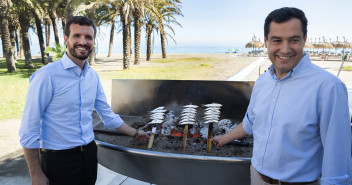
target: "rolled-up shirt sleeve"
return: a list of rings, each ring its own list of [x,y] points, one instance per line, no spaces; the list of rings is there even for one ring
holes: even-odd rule
[[[320,127],[321,141],[324,149],[323,158],[322,170],[321,185],[351,185],[351,128],[349,119],[347,91],[345,85],[341,83],[336,83],[331,87],[326,88],[329,93],[326,93],[326,97],[323,97],[321,102],[320,119]]]
[[[94,107],[97,112],[101,118],[103,122],[105,127],[113,129],[115,129],[119,127],[123,124],[123,121],[119,115],[114,113],[111,109],[110,105],[107,102],[107,100],[102,86],[100,82],[100,80],[98,80],[97,92],[96,97],[95,105]]]
[[[46,108],[50,102],[53,94],[53,90],[52,79],[48,71],[44,70],[39,70],[33,74],[29,79],[29,85],[25,102],[25,105],[22,117],[21,124],[19,132],[20,138],[20,143],[23,147],[31,149],[39,148],[40,146],[41,119],[44,112]]]
[[[250,135],[253,135],[253,123],[255,118],[255,114],[253,113],[253,109],[252,109],[254,105],[254,101],[255,102],[253,99],[255,98],[255,94],[252,94],[251,99],[250,97],[250,102],[247,109],[246,113],[242,122],[243,122],[243,128],[246,133]]]

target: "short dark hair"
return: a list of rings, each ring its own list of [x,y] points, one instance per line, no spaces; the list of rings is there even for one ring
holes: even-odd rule
[[[293,18],[296,18],[300,20],[302,28],[303,36],[306,36],[307,32],[307,29],[308,21],[303,11],[299,9],[292,7],[282,7],[284,8],[277,9],[273,11],[266,17],[264,27],[264,34],[267,39],[270,29],[270,23],[272,22],[281,23],[289,20]]]
[[[96,28],[93,21],[90,19],[86,17],[82,16],[73,16],[69,18],[66,22],[66,24],[64,29],[64,33],[68,38],[70,34],[70,25],[73,24],[78,24],[82,26],[83,25],[88,26],[92,26],[94,30],[94,38],[96,34]]]

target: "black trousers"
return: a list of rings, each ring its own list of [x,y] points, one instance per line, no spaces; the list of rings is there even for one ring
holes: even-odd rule
[[[42,168],[44,172],[49,180],[49,185],[94,185],[96,181],[97,177],[97,167],[98,163],[97,156],[97,148],[96,144],[93,140],[92,143],[88,144],[84,150],[85,151],[81,151],[80,147],[73,149],[56,151],[52,150],[41,150],[41,162]]]

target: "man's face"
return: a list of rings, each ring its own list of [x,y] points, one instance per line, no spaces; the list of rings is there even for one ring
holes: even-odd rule
[[[303,56],[303,49],[306,41],[307,35],[304,37],[303,33],[300,20],[296,18],[293,18],[285,22],[280,23],[272,22],[270,24],[268,38],[265,37],[265,47],[267,47],[268,51],[269,58],[273,64],[275,69],[275,72],[278,78],[281,79],[287,75],[299,62]]]
[[[70,34],[68,38],[65,34],[64,38],[67,49],[67,53],[70,58],[74,58],[80,60],[86,60],[92,51],[93,46],[94,42],[94,30],[92,26],[81,25],[77,24],[71,24],[70,27]]]

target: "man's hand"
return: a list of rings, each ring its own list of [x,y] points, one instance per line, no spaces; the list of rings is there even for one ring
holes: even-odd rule
[[[235,128],[226,134],[222,135],[216,136],[210,140],[212,141],[215,146],[220,147],[221,147],[226,144],[233,140],[245,137],[248,134],[244,131],[243,127],[243,123],[241,123]]]
[[[31,184],[34,185],[47,185],[49,184],[49,180],[48,179],[42,170],[40,165],[39,154],[39,149],[33,149],[23,148],[24,154],[28,167],[31,178]]]
[[[42,171],[41,173],[33,174],[31,174],[31,184],[34,185],[49,185],[49,181],[45,174]]]
[[[134,128],[129,125],[128,125],[125,123],[124,123],[118,128],[117,129],[118,131],[130,136],[131,136],[139,140],[147,140],[149,139],[149,135],[147,134],[143,131],[138,131]]]
[[[223,135],[219,135],[214,137],[211,139],[211,142],[217,147],[221,147],[225,144],[227,143],[225,139],[225,136]]]
[[[144,141],[149,140],[149,135],[143,131],[141,130],[137,132],[139,133],[138,134],[135,138],[139,140]]]

